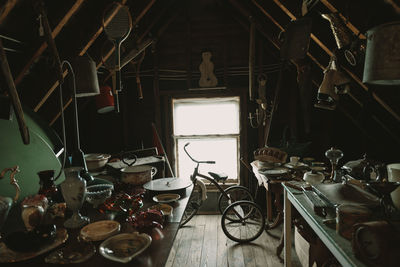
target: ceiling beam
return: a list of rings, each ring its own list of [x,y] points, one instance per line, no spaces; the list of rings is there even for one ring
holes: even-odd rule
[[[400,116],[383,100],[377,95],[373,92],[372,91],[372,95],[375,100],[388,112],[399,122],[400,122]],[[368,87],[364,84],[362,83],[361,79],[348,69],[342,66],[342,69],[354,80],[366,91],[368,92]],[[311,38],[330,56],[334,55],[333,54],[315,35],[311,34]],[[294,20],[298,19],[278,0],[273,0],[277,6],[278,5],[292,20]]]
[[[7,1],[4,5],[0,10],[0,25],[2,25],[2,24],[10,13],[11,11],[15,6],[18,2],[20,0],[7,0]]]
[[[398,4],[397,4],[392,0],[385,0],[385,2],[391,5],[395,11],[396,13],[400,14],[400,8]]]
[[[366,39],[366,36],[359,31],[352,23],[335,8],[328,0],[320,0],[320,2],[324,4],[332,13],[336,13],[337,12],[345,24],[354,34],[358,36],[362,39]]]
[[[121,61],[121,68],[122,68],[129,63],[144,51],[149,46],[155,44],[160,37],[168,27],[179,15],[183,10],[183,6],[176,11],[170,13],[172,14],[158,31],[155,36],[155,38],[148,38],[142,41],[145,36],[149,33],[156,23],[169,8],[166,8],[157,16],[144,32],[137,40],[137,47],[132,49],[130,52],[126,53],[126,55]],[[110,72],[103,80],[103,83],[107,82],[112,75]],[[105,59],[106,59],[110,56],[108,55]],[[112,49],[110,53],[114,50]]]
[[[79,54],[80,56],[84,55],[89,48],[103,31],[103,27],[102,25],[92,37],[85,47],[81,50]],[[57,80],[46,94],[44,97],[35,108],[35,112],[37,112],[44,103],[59,84]],[[151,0],[141,12],[136,19],[133,26],[134,28],[149,10],[151,7],[155,2],[155,0]],[[59,111],[51,121],[49,125],[53,125],[61,115],[61,111]],[[72,98],[70,97],[67,101],[63,108],[64,111],[72,102]],[[114,47],[110,49],[105,58],[106,61],[110,55],[111,56],[113,51],[115,50],[115,47]],[[111,21],[111,18],[115,16],[116,12],[112,14],[111,14],[109,19],[106,20],[106,23]],[[103,62],[99,62],[96,66],[96,69],[99,69],[103,64]],[[128,0],[122,0],[121,4],[125,4]],[[68,74],[67,69],[64,73]]]
[[[256,0],[252,0],[253,4],[259,8],[261,12],[271,20],[278,28],[282,30],[284,29],[279,23],[279,22],[272,17]],[[400,138],[396,135],[388,128],[383,124],[381,120],[374,115],[372,115],[372,117],[393,139],[394,141],[395,139],[398,144],[400,144]],[[347,111],[342,108],[339,110],[344,113],[351,121],[355,122],[355,125],[360,128],[362,132],[366,133],[365,129],[362,127],[360,123],[356,122],[354,118]],[[307,54],[314,62],[317,65],[323,70],[326,68],[309,52],[307,52]],[[351,92],[348,92],[347,95],[362,108],[363,107],[363,103],[356,98]],[[320,85],[313,80],[313,84],[317,87]],[[286,9],[287,8],[283,6],[289,13],[290,11]],[[359,78],[357,77],[352,77],[355,78]],[[368,134],[369,138],[371,137]],[[289,14],[293,15],[292,13]]]
[[[36,113],[40,109],[57,87],[58,87],[59,83],[57,80],[50,88],[47,92],[35,107],[34,110]],[[79,53],[79,57],[85,54],[86,52],[98,37],[103,31],[103,26],[100,26],[99,28],[93,36],[92,34],[92,36],[88,42],[84,47]],[[68,74],[68,70],[67,70],[63,72],[64,77]],[[117,12],[115,12],[110,15],[111,18],[115,16]],[[125,4],[127,0],[122,0],[122,4]],[[118,5],[117,10],[121,7],[119,6]],[[109,22],[109,20],[105,22]],[[65,106],[67,107],[69,104]],[[71,102],[66,102],[69,103]]]
[[[259,8],[261,12],[269,18],[270,18],[273,23],[279,28],[282,30],[285,29],[263,8],[256,0],[252,0],[253,4]],[[374,115],[372,115],[372,118],[395,140],[400,144],[400,139],[388,128]],[[309,52],[307,52],[307,54],[314,62],[317,65],[323,70],[326,68]],[[350,91],[346,94],[362,108],[363,107],[363,103],[356,98]],[[346,111],[342,109],[340,110],[353,121],[354,121],[354,118],[345,112]],[[318,85],[313,79],[314,86],[319,87],[319,83]],[[358,77],[353,74],[352,78],[354,79],[358,79]],[[293,16],[293,14],[283,6],[289,13]],[[360,128],[364,133],[364,130],[361,126]],[[360,126],[359,122],[355,125]],[[348,73],[351,74],[353,73]]]
[[[28,72],[31,67],[37,60],[47,48],[47,43],[48,42],[44,41],[39,48],[33,55],[29,61],[28,61],[20,72],[17,76],[14,82],[17,86],[20,83]],[[52,38],[55,39],[55,37],[59,34],[62,29],[76,12],[80,7],[85,0],[77,0],[75,3],[68,11],[52,32]]]

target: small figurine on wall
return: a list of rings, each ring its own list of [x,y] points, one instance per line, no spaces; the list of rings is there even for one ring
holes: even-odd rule
[[[218,81],[214,73],[214,65],[211,61],[212,54],[210,51],[206,50],[202,52],[202,61],[200,65],[199,64],[199,68],[201,75],[199,82],[199,86],[202,87],[214,87],[217,85]]]

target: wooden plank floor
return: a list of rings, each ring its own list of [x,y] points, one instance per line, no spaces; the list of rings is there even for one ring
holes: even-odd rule
[[[268,233],[264,232],[259,238],[252,242],[247,244],[239,244],[227,238],[223,232],[220,225],[221,215],[197,215],[185,226],[181,228],[177,234],[173,248],[171,250],[166,266],[169,267],[175,267],[188,266],[192,267],[197,266],[205,267],[242,266],[250,267],[255,266],[262,266],[277,267],[284,265],[275,254],[276,248],[279,242],[281,232],[281,228],[270,230]]]

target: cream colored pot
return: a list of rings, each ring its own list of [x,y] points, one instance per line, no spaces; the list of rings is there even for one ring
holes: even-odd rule
[[[121,169],[121,181],[128,184],[135,185],[142,185],[152,180],[152,178],[157,172],[157,168],[147,165],[140,165],[136,166],[131,166]]]
[[[325,178],[323,173],[314,171],[311,171],[304,173],[303,180],[312,185],[316,184],[321,183],[324,179]]]

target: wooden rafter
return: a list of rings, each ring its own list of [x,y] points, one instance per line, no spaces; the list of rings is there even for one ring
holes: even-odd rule
[[[20,83],[28,71],[31,67],[33,63],[37,61],[37,60],[47,48],[47,43],[45,40],[31,58],[25,65],[16,78],[14,82],[17,86]],[[55,39],[55,37],[59,34],[62,29],[76,12],[80,7],[85,0],[77,0],[75,3],[68,11],[52,32],[52,38]]]
[[[35,107],[34,110],[36,112],[40,109],[47,100],[57,87],[58,87],[59,83],[57,80],[50,88],[46,93],[44,96]],[[81,56],[85,54],[86,52],[98,37],[103,31],[103,26],[100,26],[98,30],[96,32],[90,39],[89,41],[79,53],[79,56]],[[65,77],[68,73],[67,69],[63,74],[65,74],[64,77]],[[121,4],[125,4],[127,0],[123,0]],[[66,105],[64,109],[68,106],[70,102],[68,100],[67,103],[68,105]],[[115,16],[116,12],[112,14],[110,14]]]
[[[400,139],[387,127],[380,121],[380,119],[375,116],[371,116],[393,139],[397,141],[397,143],[400,143]],[[270,19],[276,26],[282,30],[283,28],[265,9],[254,0],[251,1]],[[314,62],[317,65],[323,70],[326,68],[309,52],[307,52],[307,54]],[[358,100],[350,91],[346,94],[361,107],[363,107],[363,103]],[[353,121],[354,121],[354,118],[348,114],[345,110],[341,109],[342,112]],[[358,77],[353,74],[352,78],[354,79],[358,79]],[[314,85],[318,87],[320,85],[313,81]],[[364,130],[361,126],[360,128],[364,133]],[[273,42],[272,43],[276,46],[278,45]],[[355,125],[360,126],[358,123]],[[349,74],[352,75],[351,71]]]
[[[346,18],[327,0],[320,0],[320,2],[324,4],[331,12],[335,13],[337,12],[347,27],[356,35],[363,39],[364,39],[367,37],[359,31],[353,24],[349,22],[347,18]]]
[[[400,116],[383,100],[377,95],[374,93],[372,93],[373,98],[388,112],[398,121],[400,122]],[[351,71],[348,69],[344,67],[341,68],[358,83],[365,91],[369,90],[367,86],[366,85],[362,83],[361,79]],[[311,38],[330,56],[334,55],[333,54],[315,35],[311,34]],[[292,20],[296,20],[297,18],[278,0],[273,0]]]
[[[81,57],[81,55],[85,54],[88,49],[94,42],[101,33],[103,31],[103,27],[100,27],[97,32],[93,35],[91,39],[85,47],[83,48],[79,54]],[[136,19],[133,26],[134,27],[136,26],[148,11],[151,7],[154,4],[155,0],[151,0],[141,12]],[[34,111],[36,111],[42,106],[53,91],[57,88],[59,82],[55,82],[55,83],[50,89],[45,96],[37,106]],[[50,126],[54,124],[61,115],[61,112],[58,112],[55,116],[50,122]],[[65,110],[72,102],[72,98],[69,98],[65,105],[64,104],[63,110]],[[111,55],[115,48],[113,46],[107,54],[105,58],[105,61]],[[100,62],[96,65],[96,69],[99,69],[103,64],[104,63]],[[121,4],[125,4],[128,0],[122,0]],[[108,19],[106,23],[110,21],[112,19]]]
[[[339,110],[347,116],[365,135],[372,140],[372,138],[359,122],[356,121],[353,116],[351,116],[349,112],[339,106]],[[254,0],[251,1],[259,8],[261,12],[269,18],[279,29],[283,30],[284,28],[259,4]],[[395,135],[393,134],[391,130],[386,127],[376,116],[372,116],[373,119],[395,140],[400,144],[400,139]],[[260,32],[278,49],[280,49],[280,47],[274,39],[264,32]],[[313,62],[323,70],[326,68],[309,52],[307,54],[313,61]],[[364,105],[356,97],[349,92],[348,94],[350,98],[354,100],[361,108]],[[319,87],[319,83],[312,79],[314,86]],[[242,12],[243,15],[248,16],[248,14]],[[250,30],[246,27],[247,31]],[[237,5],[236,8],[240,8]]]
[[[145,31],[138,37],[137,43],[141,43],[142,40],[148,35],[150,31],[154,26],[161,18],[167,12],[168,8],[169,7],[165,7],[157,16],[158,17],[153,18],[152,21]]]
[[[174,21],[183,10],[183,8],[181,8],[172,14],[175,14],[169,18],[163,25],[156,34],[155,38],[151,39],[149,38],[143,41],[142,42],[143,39],[147,34],[154,26],[156,24],[155,21],[158,21],[168,8],[165,8],[157,18],[155,19],[138,39],[137,42],[138,43],[137,48],[132,49],[131,51],[127,53],[125,57],[121,60],[121,68],[123,67],[130,62],[144,51],[149,46],[156,43],[156,42],[171,23],[173,21]],[[110,73],[104,78],[103,82],[106,82],[111,77],[111,73]]]
[[[392,0],[385,0],[385,2],[391,5],[395,11],[396,13],[400,14],[400,9],[399,5]]]
[[[10,13],[11,11],[15,6],[18,2],[20,0],[8,0],[0,10],[0,25],[2,25],[2,24]]]

